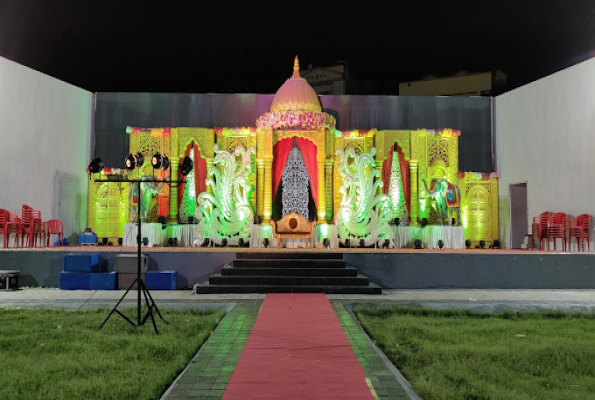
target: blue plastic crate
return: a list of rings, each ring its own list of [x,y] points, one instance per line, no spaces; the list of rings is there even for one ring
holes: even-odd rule
[[[100,256],[99,254],[68,254],[64,256],[64,266],[63,270],[67,272],[100,272],[101,267]]]
[[[97,239],[97,235],[95,234],[86,233],[82,234],[77,235],[77,241],[79,245],[96,245],[98,241]]]
[[[67,290],[88,289],[89,285],[89,274],[85,272],[72,272],[62,271],[60,274],[60,289]]]
[[[116,290],[117,276],[116,272],[97,272],[95,273],[89,273],[89,289],[94,290]]]
[[[145,282],[147,289],[152,290],[176,290],[177,286],[177,272],[174,270],[166,270],[162,271],[149,271],[146,273]]]

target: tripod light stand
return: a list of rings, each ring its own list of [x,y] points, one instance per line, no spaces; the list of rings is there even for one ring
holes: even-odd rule
[[[149,179],[145,180],[141,179],[108,179],[98,179],[94,182],[125,182],[138,184],[139,198],[137,212],[138,225],[137,240],[137,276],[103,322],[99,328],[102,328],[114,313],[118,314],[133,326],[138,327],[144,325],[150,316],[156,334],[159,334],[153,313],[153,308],[160,318],[167,324],[160,312],[155,302],[147,288],[141,274],[141,245],[142,241],[141,228],[141,183],[166,183],[171,185],[173,183],[181,183],[178,181],[171,181],[171,174],[169,180]],[[136,323],[121,312],[118,307],[135,284],[137,285],[137,319]],[[125,161],[127,169],[131,170],[142,166],[143,160],[142,154],[138,153],[135,155],[129,155]],[[194,162],[187,156],[183,163],[188,167],[181,171],[184,176],[188,174],[192,168]],[[141,303],[141,291],[148,309],[142,319]],[[169,161],[159,165],[165,170],[169,165]],[[166,159],[166,157],[159,156]]]

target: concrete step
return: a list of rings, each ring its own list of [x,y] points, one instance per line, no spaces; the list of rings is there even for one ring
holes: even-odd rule
[[[340,277],[336,276],[286,276],[264,275],[253,275],[241,276],[216,274],[209,277],[209,283],[213,285],[289,285],[293,286],[308,285],[368,285],[369,281],[367,277],[357,276]]]
[[[249,275],[263,275],[286,276],[357,276],[357,269],[349,267],[347,268],[287,268],[276,268],[272,267],[268,268],[260,268],[255,266],[250,268],[244,268],[224,267],[221,271],[221,275],[240,275],[244,276]]]
[[[236,259],[233,262],[233,267],[236,268],[345,268],[346,264],[344,260],[334,259]]]
[[[338,253],[306,252],[277,252],[273,250],[265,252],[240,252],[236,253],[236,259],[336,259],[343,259],[343,253]]]
[[[242,285],[212,285],[210,284],[196,285],[195,290],[197,294],[214,294],[237,293],[310,293],[341,294],[382,294],[381,288],[372,283],[368,285],[349,285],[345,286],[337,285]]]

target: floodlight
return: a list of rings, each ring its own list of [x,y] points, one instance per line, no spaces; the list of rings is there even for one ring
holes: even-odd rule
[[[152,156],[151,161],[152,166],[154,169],[158,169],[162,168],[163,170],[167,170],[169,167],[170,163],[168,157],[157,153]]]
[[[135,168],[139,168],[143,165],[144,161],[144,157],[141,152],[134,154],[130,154],[126,157],[125,161],[125,165],[127,169],[131,170]]]
[[[99,159],[98,157],[92,160],[88,167],[90,173],[100,173],[104,166],[104,164],[100,157]]]
[[[185,157],[180,165],[180,173],[184,176],[188,175],[192,170],[194,162],[193,161],[190,157]]]

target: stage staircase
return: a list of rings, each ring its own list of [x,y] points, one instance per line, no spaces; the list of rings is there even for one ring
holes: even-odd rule
[[[195,285],[196,294],[219,293],[315,293],[338,294],[381,294],[381,288],[364,277],[358,274],[357,269],[347,266],[342,253],[274,252],[238,252],[232,264],[224,266],[219,274],[210,276],[208,283]]]

